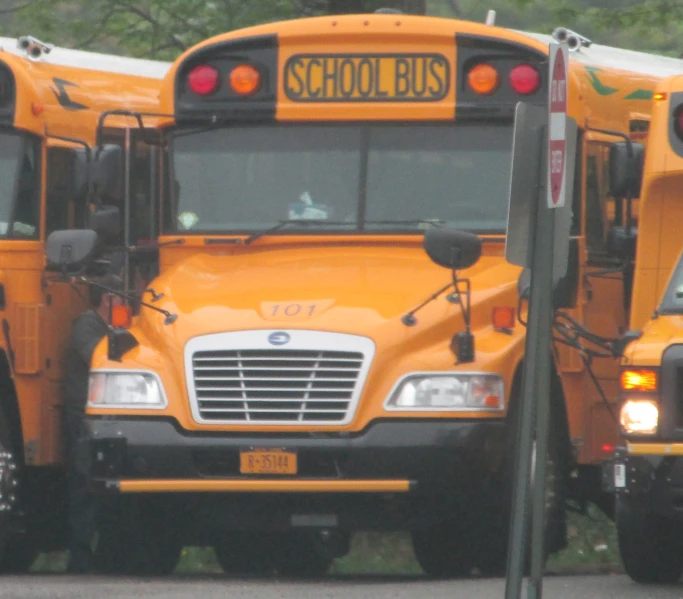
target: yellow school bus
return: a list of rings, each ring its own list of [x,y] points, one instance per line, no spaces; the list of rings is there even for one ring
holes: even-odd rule
[[[92,476],[132,513],[153,514],[165,522],[155,545],[212,544],[224,570],[319,574],[348,549],[349,534],[360,529],[411,531],[418,561],[429,575],[467,575],[472,568],[499,573],[505,564],[509,502],[525,334],[517,319],[520,269],[505,262],[504,254],[514,109],[519,101],[546,105],[549,36],[522,33],[478,23],[395,14],[366,14],[294,20],[239,30],[206,40],[177,58],[164,81],[161,96],[165,145],[159,160],[168,173],[161,190],[159,270],[138,317],[119,333],[126,346],[101,343],[93,359],[88,418]],[[570,42],[569,114],[580,124],[569,264],[562,305],[592,332],[614,338],[625,328],[628,293],[618,259],[607,251],[608,231],[622,216],[606,185],[610,145],[625,137],[646,138],[653,90],[659,79],[682,70],[683,61],[609,48],[559,29],[554,35]],[[573,493],[601,502],[600,469],[604,447],[617,441],[614,423],[577,350],[559,348],[553,378],[548,547],[553,551],[565,545],[565,499]],[[470,326],[474,341],[473,360],[457,348],[466,302],[450,291],[451,274],[433,263],[423,249],[423,235],[431,226],[476,232],[483,245],[481,260],[457,274],[470,281]],[[617,396],[618,360],[597,359],[592,369],[611,399]],[[120,555],[139,545],[147,520],[141,516],[118,528]]]
[[[617,493],[616,519],[620,552],[627,573],[637,582],[676,582],[683,572],[683,480],[680,457],[683,453],[683,432],[681,382],[683,314],[683,245],[678,228],[678,215],[682,215],[680,184],[683,179],[683,76],[673,76],[659,83],[653,100],[649,146],[645,162],[639,212],[637,257],[633,286],[633,303],[630,317],[631,339],[623,358],[620,382],[619,426],[624,443],[609,470],[609,479]]]
[[[0,556],[0,571],[18,571],[28,568],[39,551],[64,547],[64,474],[62,464],[60,383],[62,376],[62,356],[73,319],[84,309],[83,294],[50,281],[55,275],[45,270],[44,240],[53,230],[87,226],[90,200],[87,183],[90,169],[88,154],[95,145],[100,113],[108,109],[148,110],[157,109],[160,84],[170,65],[52,47],[28,36],[18,39],[0,38],[0,319],[2,327],[0,338]],[[100,137],[110,144],[120,143],[125,134],[121,123],[112,122]]]

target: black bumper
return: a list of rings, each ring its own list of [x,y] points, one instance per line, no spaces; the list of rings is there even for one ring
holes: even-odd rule
[[[615,453],[614,458],[603,465],[603,488],[607,491],[615,493],[619,496],[628,497],[630,502],[641,506],[649,512],[671,519],[683,520],[683,456],[667,455],[629,455],[625,448],[619,448]]]
[[[231,479],[246,478],[239,473],[240,451],[252,448],[280,448],[298,453],[298,474],[290,478],[323,480],[342,479],[408,479],[415,490],[423,488],[431,492],[477,484],[487,477],[495,474],[502,454],[505,432],[504,420],[488,421],[437,420],[425,421],[377,421],[360,433],[344,434],[339,433],[281,434],[190,433],[181,429],[174,421],[158,419],[110,419],[87,417],[86,422],[87,435],[84,440],[90,459],[90,477],[97,481],[113,481],[119,479]]]

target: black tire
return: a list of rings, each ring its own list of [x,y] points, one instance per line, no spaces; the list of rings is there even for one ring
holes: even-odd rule
[[[118,497],[116,501],[103,506],[104,515],[100,520],[98,528],[98,539],[95,553],[97,569],[104,574],[142,576],[160,576],[172,574],[179,562],[183,546],[180,539],[163,519],[163,513],[154,504],[141,497]]]
[[[217,561],[226,574],[247,575],[265,575],[273,572],[274,568],[272,553],[273,542],[269,536],[252,533],[233,532],[224,534],[213,546]]]
[[[638,583],[661,583],[672,584],[677,582],[683,573],[683,528],[680,523],[656,516],[647,510],[647,506],[634,506],[628,498],[618,497],[616,509],[616,520],[619,552],[626,572],[631,579]]]
[[[7,551],[0,562],[0,573],[5,574],[20,574],[28,572],[40,553],[28,539],[21,538],[15,541],[11,538],[10,543],[11,551]]]
[[[18,481],[17,474],[17,460],[16,453],[9,423],[3,411],[0,409],[0,571],[2,571],[2,565],[6,560],[11,563],[13,556],[13,549],[10,545],[12,538]]]
[[[468,531],[463,529],[463,522],[474,522],[466,517],[454,521],[443,523],[426,529],[414,530],[412,534],[412,543],[416,558],[422,569],[427,576],[440,579],[447,578],[462,578],[470,576],[475,563],[473,547],[472,543],[476,541],[478,531]]]
[[[558,380],[553,376],[551,390],[546,460],[546,496],[547,500],[545,517],[544,562],[551,553],[562,548],[557,539],[563,538],[566,527],[566,501],[568,490],[569,464],[570,457],[567,424],[563,406],[562,391]],[[503,468],[502,489],[503,504],[495,513],[500,514],[501,519],[488,521],[487,529],[481,534],[476,566],[485,576],[504,576],[506,572],[515,470],[515,459],[517,451],[517,432],[521,415],[520,410],[521,376],[511,392],[511,412],[508,418],[509,428],[508,448]],[[531,532],[531,503],[533,495],[533,483],[529,490],[527,546],[524,571],[529,575],[531,550],[530,544]]]
[[[296,531],[283,534],[274,545],[277,550],[272,554],[275,568],[279,574],[286,577],[303,578],[312,578],[324,576],[328,572],[333,560],[324,543],[316,533],[302,532]]]

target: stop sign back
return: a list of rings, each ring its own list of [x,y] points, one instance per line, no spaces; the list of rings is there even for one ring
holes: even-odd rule
[[[566,136],[567,90],[568,51],[566,45],[553,42],[549,46],[549,97],[548,106],[549,112],[548,125],[548,190],[547,199],[549,208],[559,208],[565,205],[566,173]]]

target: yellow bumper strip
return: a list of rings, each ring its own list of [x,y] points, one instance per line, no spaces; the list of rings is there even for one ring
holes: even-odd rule
[[[122,480],[118,482],[118,488],[121,493],[154,493],[177,492],[265,492],[312,493],[364,493],[409,492],[411,487],[411,481],[405,480],[252,480],[245,479],[232,480]]]
[[[627,445],[627,450],[630,455],[654,455],[659,456],[672,455],[679,456],[683,455],[683,443],[673,443],[669,444],[657,443],[640,443],[630,444]]]

